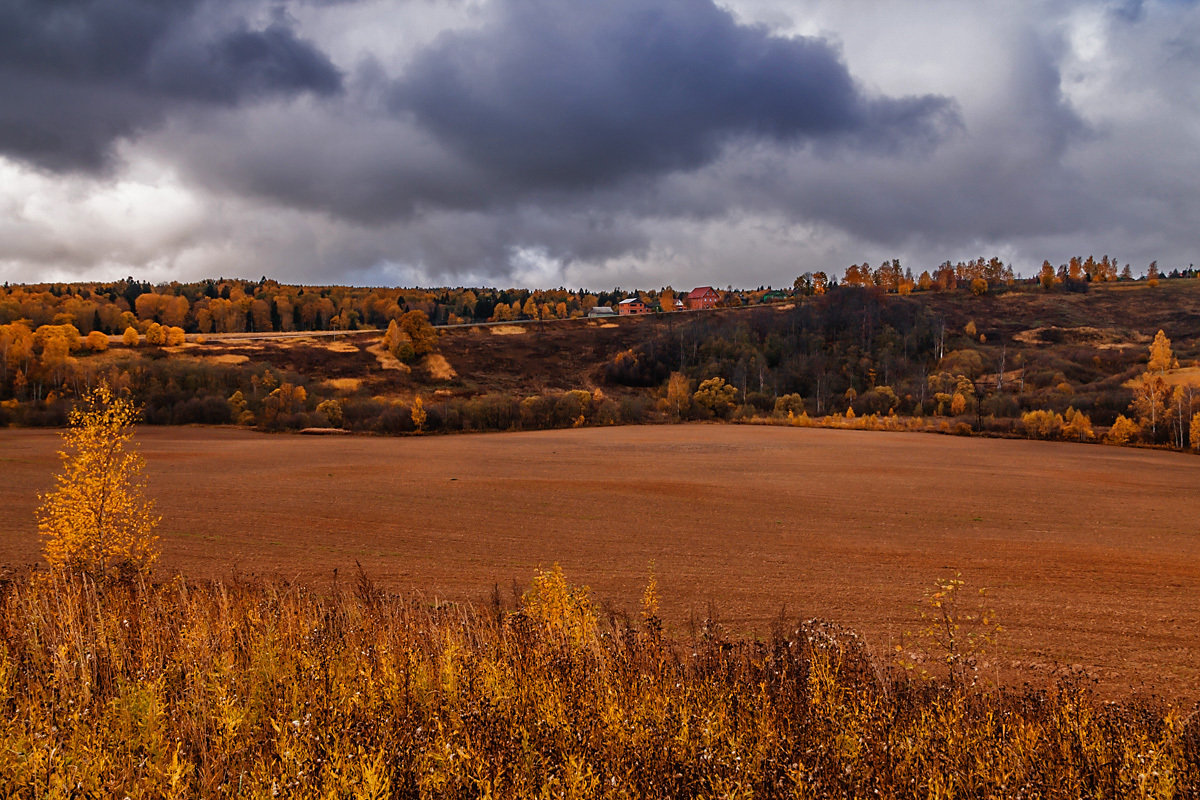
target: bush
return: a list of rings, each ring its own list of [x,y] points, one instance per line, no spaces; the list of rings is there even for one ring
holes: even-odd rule
[[[876,387],[865,392],[857,397],[851,405],[859,416],[873,414],[886,415],[899,405],[899,400],[891,387],[886,385]]]
[[[1045,439],[1057,439],[1062,432],[1064,421],[1062,415],[1047,410],[1036,410],[1022,414],[1022,424],[1027,434],[1032,438]]]
[[[774,410],[776,402],[775,398],[764,392],[747,392],[745,399],[745,403],[756,411],[761,412],[770,412]]]
[[[380,433],[395,434],[410,432],[414,430],[411,414],[411,410],[407,405],[395,403],[390,404],[379,413],[374,422],[374,430]]]
[[[701,382],[693,397],[693,401],[697,406],[706,410],[710,415],[714,415],[720,418],[727,418],[734,408],[737,394],[736,388],[728,384],[721,377],[713,377]]]
[[[1020,406],[1016,398],[1011,394],[1002,392],[987,397],[980,404],[980,411],[983,415],[996,417],[1015,418],[1021,415]]]
[[[774,414],[781,417],[786,417],[790,413],[793,417],[797,417],[806,412],[806,406],[801,395],[794,393],[790,393],[782,396],[777,399],[774,406]]]

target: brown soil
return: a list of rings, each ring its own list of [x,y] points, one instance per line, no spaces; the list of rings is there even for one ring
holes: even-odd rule
[[[1200,504],[1200,458],[1178,453],[1042,442],[804,429],[695,425],[416,438],[271,436],[230,429],[145,429],[139,434],[162,519],[163,571],[181,570],[191,576],[270,575],[328,586],[334,569],[351,581],[356,559],[381,584],[441,598],[482,599],[496,583],[505,591],[558,561],[572,581],[592,586],[596,598],[633,612],[653,562],[669,626],[684,632],[690,620],[713,614],[735,632],[768,632],[773,620],[823,617],[857,628],[885,659],[904,631],[917,628],[917,602],[934,579],[961,571],[969,589],[984,587],[1006,630],[992,660],[1005,680],[1043,680],[1060,664],[1097,678],[1108,691],[1162,690],[1178,698],[1196,700],[1200,677],[1200,543],[1195,521]],[[49,430],[0,431],[0,517],[7,533],[0,541],[0,563],[29,564],[40,550],[34,520],[36,493],[51,488],[59,437]]]

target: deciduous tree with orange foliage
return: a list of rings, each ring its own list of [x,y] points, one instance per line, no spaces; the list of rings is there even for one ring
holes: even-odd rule
[[[153,514],[153,501],[144,496],[143,460],[131,445],[138,410],[128,398],[114,395],[108,385],[100,384],[70,414],[71,427],[63,433],[63,471],[57,476],[55,489],[44,495],[37,513],[40,533],[46,537],[44,556],[51,567],[85,573],[98,580],[146,572],[157,557],[156,537],[153,532],[160,518]]]
[[[1178,363],[1173,354],[1171,342],[1160,329],[1151,344],[1147,369],[1135,390],[1132,407],[1139,417],[1143,431],[1148,429],[1150,441],[1158,441],[1160,424],[1164,419],[1171,394],[1171,390],[1164,377],[1167,370],[1177,367]]]

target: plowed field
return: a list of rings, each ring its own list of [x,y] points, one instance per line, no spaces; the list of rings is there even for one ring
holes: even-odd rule
[[[1006,630],[989,663],[1006,680],[1040,680],[1062,667],[1093,676],[1107,689],[1136,692],[1142,685],[1195,700],[1200,691],[1200,458],[1184,454],[1068,444],[861,432],[709,425],[594,429],[426,438],[303,437],[208,429],[142,429],[139,437],[162,518],[162,570],[197,576],[263,575],[328,585],[335,570],[351,581],[356,560],[382,585],[439,598],[478,600],[498,584],[507,597],[538,568],[560,563],[572,582],[588,584],[597,600],[633,613],[653,562],[669,627],[679,630],[711,614],[735,632],[767,632],[775,620],[823,617],[857,629],[884,659],[905,631],[916,628],[918,600],[934,579],[960,572],[971,590],[984,587]],[[0,563],[23,565],[37,558],[36,493],[49,488],[56,468],[56,432],[0,430]]]

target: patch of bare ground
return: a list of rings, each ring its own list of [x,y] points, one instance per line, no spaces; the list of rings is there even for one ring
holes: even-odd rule
[[[749,426],[689,425],[410,438],[272,436],[230,429],[143,429],[139,435],[162,516],[163,571],[179,570],[194,576],[256,573],[329,586],[335,568],[348,581],[358,560],[377,581],[395,590],[417,589],[432,597],[473,600],[528,580],[536,568],[560,563],[574,582],[590,585],[598,600],[633,612],[653,561],[669,626],[679,630],[711,613],[735,632],[768,632],[773,620],[824,617],[859,629],[882,659],[916,622],[918,599],[933,579],[961,572],[970,589],[985,587],[1006,631],[988,663],[1004,681],[1043,680],[1060,668],[1095,677],[1116,695],[1146,686],[1193,701],[1200,685],[1200,540],[1194,523],[1200,504],[1200,458],[1178,453],[1042,442]],[[6,535],[0,539],[0,563],[29,564],[40,550],[33,511],[57,467],[58,436],[50,430],[0,430],[0,507]]]

